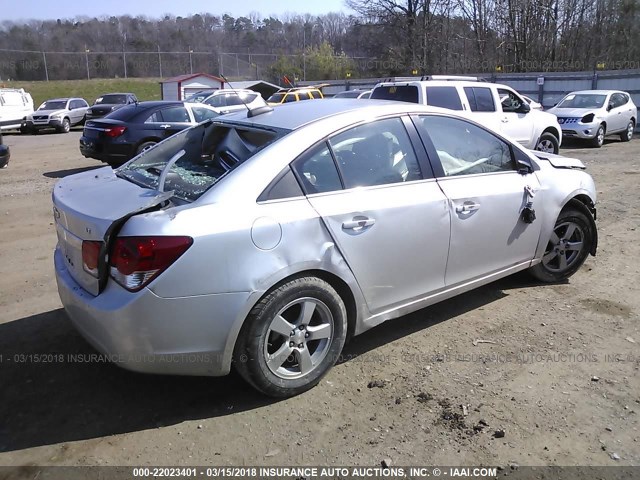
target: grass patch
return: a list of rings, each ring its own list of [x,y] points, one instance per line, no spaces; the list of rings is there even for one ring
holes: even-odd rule
[[[2,82],[2,86],[13,88],[23,88],[32,95],[34,102],[34,108],[38,107],[41,103],[48,99],[64,97],[77,97],[84,98],[91,106],[98,96],[108,93],[134,93],[140,101],[161,100],[160,78],[137,78],[127,79],[119,78],[114,79],[69,80],[51,81],[20,81]]]

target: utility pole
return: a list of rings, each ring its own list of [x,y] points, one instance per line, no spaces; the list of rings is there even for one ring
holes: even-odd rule
[[[159,69],[159,75],[161,79],[163,76],[162,72],[162,68],[161,53],[159,43],[157,46],[158,53]]]
[[[189,59],[190,69],[190,73],[193,74],[192,56],[193,51],[189,45]]]
[[[125,47],[126,45],[126,33],[124,33],[123,47],[123,56],[124,76],[125,80],[127,78],[127,74],[126,55]]]
[[[86,43],[85,45],[85,55],[86,65],[87,75],[87,79],[90,80],[90,74],[89,65],[88,54],[90,51],[87,47]]]
[[[43,61],[45,73],[46,80],[47,82],[49,81],[48,70],[47,66],[46,55],[45,51],[42,52],[43,57]]]

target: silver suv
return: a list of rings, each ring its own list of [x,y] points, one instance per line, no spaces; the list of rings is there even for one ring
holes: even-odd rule
[[[84,124],[89,106],[87,102],[81,98],[59,98],[45,101],[34,113],[27,116],[21,128],[21,133],[34,133],[42,129],[54,129],[60,133],[68,133],[72,126]]]
[[[452,77],[452,80],[428,80],[397,82],[385,82],[377,84],[371,94],[371,99],[397,100],[445,108],[463,112],[467,112],[467,116],[477,122],[491,127],[515,140],[527,148],[557,154],[562,140],[562,130],[555,115],[533,109],[521,95],[509,86],[473,80],[460,80],[461,77]]]
[[[591,145],[598,148],[603,145],[605,136],[615,134],[619,135],[622,141],[631,141],[637,120],[637,108],[627,92],[612,90],[586,90],[569,93],[554,107],[548,111],[556,115],[566,137],[582,139],[590,141]]]

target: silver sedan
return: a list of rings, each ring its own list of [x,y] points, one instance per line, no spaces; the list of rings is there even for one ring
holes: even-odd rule
[[[178,133],[114,171],[107,167],[66,177],[53,188],[53,208],[58,237],[54,264],[61,300],[72,321],[85,338],[117,365],[141,372],[214,376],[227,374],[232,366],[252,385],[270,396],[287,397],[314,387],[338,359],[346,339],[385,322],[527,268],[540,281],[557,282],[572,276],[596,249],[595,185],[579,160],[524,150],[515,142],[466,118],[438,108],[392,102],[336,100],[328,102],[305,102],[226,115]]]
[[[564,137],[588,140],[592,146],[599,148],[603,145],[605,136],[612,135],[618,135],[622,142],[630,141],[633,135],[637,120],[637,108],[629,94],[625,92],[612,90],[584,90],[570,93],[548,112],[556,115]]]

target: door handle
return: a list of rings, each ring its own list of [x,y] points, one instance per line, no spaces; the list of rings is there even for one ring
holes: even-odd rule
[[[359,230],[371,226],[375,224],[375,219],[369,218],[363,218],[363,219],[347,221],[342,223],[342,228],[344,229]]]
[[[159,128],[167,129],[171,127],[171,125],[169,124],[163,124],[159,126],[161,127]]]
[[[479,210],[480,206],[480,204],[474,203],[468,202],[470,203],[465,203],[462,205],[456,206],[455,210],[456,210],[457,213],[466,213],[475,211]]]
[[[502,123],[508,123],[509,121],[510,120],[506,117],[503,117],[501,120]]]

